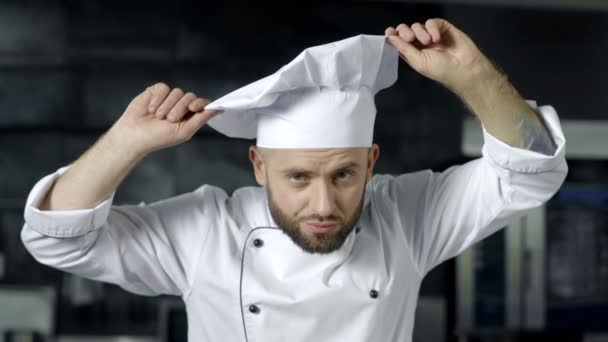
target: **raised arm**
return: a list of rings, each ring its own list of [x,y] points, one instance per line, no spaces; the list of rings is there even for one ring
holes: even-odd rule
[[[119,285],[128,290],[142,294],[183,294],[188,291],[192,273],[197,263],[195,251],[200,249],[206,236],[202,218],[212,219],[213,213],[204,207],[214,208],[219,192],[209,188],[203,188],[199,191],[149,205],[129,206],[112,206],[113,195],[118,186],[135,165],[151,152],[187,141],[215,112],[203,110],[208,101],[177,89],[172,90],[165,84],[157,84],[150,87],[133,99],[124,113],[106,134],[74,163],[44,178],[35,185],[28,197],[25,209],[25,222],[21,237],[28,251],[41,263],[89,278]]]
[[[186,94],[178,88],[171,90],[167,85],[160,83],[150,87],[133,99],[124,113],[108,132],[99,139],[97,143],[72,164],[66,172],[57,179],[40,205],[40,210],[61,210],[93,208],[111,195],[136,164],[151,152],[187,141],[207,122],[215,112],[203,110],[208,101],[191,93]]]
[[[379,178],[376,188],[386,193],[380,199],[386,201],[387,215],[393,214],[395,225],[402,227],[413,258],[422,275],[439,263],[460,253],[467,247],[491,234],[528,210],[542,205],[558,190],[565,178],[568,170],[565,158],[565,141],[556,112],[549,106],[537,107],[534,102],[525,101],[508,81],[506,76],[482,54],[469,37],[445,20],[432,18],[424,24],[416,23],[410,26],[404,24],[386,30],[389,42],[399,50],[402,58],[419,73],[444,85],[461,98],[482,123],[484,134],[483,157],[439,173],[428,171],[394,177]]]
[[[389,27],[386,31],[389,42],[398,49],[402,58],[415,70],[421,74],[444,85],[461,98],[466,105],[480,120],[487,131],[492,135],[510,146],[528,149],[548,155],[555,151],[556,146],[536,109],[530,106],[518,93],[508,80],[507,76],[485,56],[468,36],[446,20],[440,19],[429,19],[423,24],[415,23],[410,26],[402,23],[395,28]]]

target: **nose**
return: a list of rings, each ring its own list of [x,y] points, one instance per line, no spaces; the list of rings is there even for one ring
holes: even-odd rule
[[[316,214],[322,217],[327,217],[333,215],[336,207],[335,200],[335,196],[333,187],[325,182],[320,182],[315,189],[312,201],[312,208],[315,210]]]

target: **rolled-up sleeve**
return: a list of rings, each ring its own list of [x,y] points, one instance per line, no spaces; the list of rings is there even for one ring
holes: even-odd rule
[[[541,106],[538,110],[548,130],[550,135],[557,147],[552,155],[546,155],[530,150],[512,147],[493,136],[482,126],[484,141],[484,145],[482,149],[482,155],[491,160],[501,168],[507,169],[516,172],[529,173],[533,173],[556,169],[560,166],[566,166],[565,159],[565,140],[561,126],[556,112],[552,106]],[[536,107],[535,102],[527,101],[534,107]]]
[[[144,295],[154,295],[165,294],[186,296],[191,290],[200,256],[208,236],[208,229],[214,226],[211,222],[218,217],[218,204],[225,201],[226,193],[214,187],[204,186],[195,191],[149,204],[129,205],[112,205],[113,195],[92,209],[56,211],[43,211],[38,208],[55,181],[64,172],[65,167],[39,181],[30,192],[24,212],[25,222],[21,234],[21,238],[26,248],[40,263],[91,279],[115,284],[131,292]]]
[[[544,106],[537,108],[556,146],[554,153],[549,155],[510,146],[490,134],[484,129],[484,145],[482,149],[482,157],[461,165],[454,166],[442,172],[424,171],[392,177],[386,177],[379,182],[386,193],[384,206],[388,208],[387,215],[394,211],[392,222],[403,229],[405,240],[422,276],[436,265],[459,254],[471,245],[508,225],[510,221],[525,214],[528,210],[541,206],[555,194],[564,182],[568,169],[565,157],[566,142],[555,110],[550,106]]]
[[[64,167],[41,179],[31,190],[26,203],[24,214],[24,218],[29,227],[45,235],[60,238],[75,237],[84,235],[95,229],[99,228],[106,222],[114,197],[114,193],[107,199],[102,202],[94,208],[90,209],[46,211],[38,209],[41,203],[55,182],[57,178],[64,174],[68,167]]]

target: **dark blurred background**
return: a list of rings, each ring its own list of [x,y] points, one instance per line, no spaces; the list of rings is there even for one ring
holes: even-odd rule
[[[337,3],[288,2],[256,3],[182,1],[0,1],[0,265],[0,341],[27,341],[32,331],[62,341],[185,341],[185,315],[177,298],[134,296],[113,285],[96,283],[37,264],[20,243],[24,199],[37,180],[78,158],[122,113],[131,99],[152,83],[162,81],[212,100],[277,70],[305,48],[360,34],[383,34],[386,27],[437,17],[446,18],[466,33],[507,73],[524,98],[555,106],[567,136],[570,173],[562,190],[547,205],[432,271],[423,284],[417,316],[414,341],[608,341],[608,265],[608,62],[608,2],[600,0],[522,1],[345,1]],[[393,174],[429,168],[438,171],[477,157],[481,148],[480,127],[452,93],[419,75],[401,63],[397,85],[377,95],[378,114],[374,136],[382,149],[376,172]],[[228,139],[204,127],[189,143],[150,155],[134,170],[117,192],[115,204],[149,202],[193,190],[207,182],[229,191],[255,182],[246,154],[251,141]]]

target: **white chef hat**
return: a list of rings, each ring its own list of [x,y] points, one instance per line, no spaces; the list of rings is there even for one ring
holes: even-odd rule
[[[211,119],[208,124],[216,130],[228,136],[249,139],[257,138],[256,144],[260,147],[285,149],[359,147],[368,147],[372,145],[374,123],[376,112],[374,97],[377,92],[392,85],[397,80],[398,52],[386,40],[384,36],[359,35],[351,38],[306,49],[292,61],[273,74],[239,89],[207,105],[206,109],[224,111]]]

